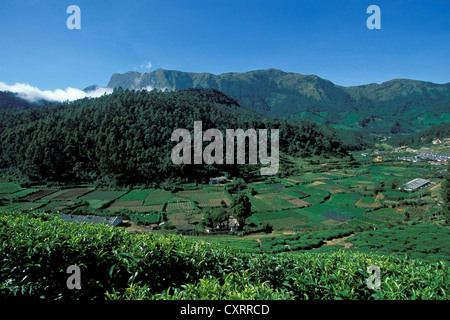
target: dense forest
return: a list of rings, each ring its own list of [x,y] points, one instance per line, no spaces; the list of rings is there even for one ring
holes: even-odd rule
[[[223,174],[233,176],[241,176],[246,172],[257,169],[258,165],[174,165],[171,160],[171,151],[176,143],[171,141],[171,134],[175,129],[184,128],[193,132],[194,121],[202,121],[203,128],[232,129],[280,129],[280,152],[296,157],[349,157],[339,141],[334,130],[303,120],[281,120],[273,119],[241,106],[233,99],[214,89],[192,89],[170,92],[122,89],[118,88],[111,94],[96,98],[88,98],[70,102],[27,109],[21,112],[11,111],[0,111],[0,167],[2,172],[20,178],[22,183],[94,183],[98,185],[113,186],[143,185],[156,186],[167,185],[184,181],[203,181],[213,175]]]
[[[34,107],[39,104],[40,105],[46,104],[42,101],[39,101],[41,102],[35,104],[31,103],[24,99],[20,98],[17,94],[10,92],[6,92],[0,91],[0,112],[3,110],[17,111],[21,111]]]

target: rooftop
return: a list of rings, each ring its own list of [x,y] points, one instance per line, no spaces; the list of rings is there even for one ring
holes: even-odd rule
[[[93,223],[97,224],[100,223],[112,226],[116,226],[120,224],[122,222],[122,218],[120,217],[115,216],[111,217],[106,217],[90,215],[83,215],[65,214],[61,214],[60,218],[67,222],[80,222]]]
[[[406,183],[403,187],[406,190],[414,190],[419,188],[431,182],[429,180],[418,178],[416,178]]]

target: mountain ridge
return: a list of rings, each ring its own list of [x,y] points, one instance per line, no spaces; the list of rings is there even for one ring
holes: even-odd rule
[[[270,68],[271,69],[249,71],[244,73],[230,72],[217,75],[210,73],[200,73],[161,69],[146,73],[131,71],[122,74],[116,73],[112,75],[107,87],[111,88],[138,89],[144,88],[173,91],[191,88],[210,88],[218,90],[237,100],[240,104],[275,117],[310,117],[316,122],[349,129],[365,130],[374,133],[388,134],[399,130],[398,123],[403,123],[400,130],[406,133],[427,128],[450,120],[450,83],[438,84],[432,82],[400,78],[387,81],[380,84],[373,83],[356,86],[341,86],[315,75],[307,75]]]

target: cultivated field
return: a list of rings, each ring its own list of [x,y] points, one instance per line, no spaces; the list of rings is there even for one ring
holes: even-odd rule
[[[248,221],[254,227],[269,225],[273,231],[270,240],[261,232],[238,238],[230,235],[209,237],[212,241],[221,241],[244,251],[255,252],[278,252],[307,250],[324,246],[325,241],[351,233],[356,235],[369,230],[388,230],[399,225],[432,225],[439,222],[434,220],[439,212],[440,188],[441,178],[436,175],[437,169],[423,164],[403,163],[395,160],[377,163],[360,158],[358,165],[344,163],[325,166],[309,166],[310,171],[282,177],[270,177],[246,184],[244,189],[236,192],[228,190],[232,183],[224,185],[198,185],[194,183],[184,184],[172,190],[153,189],[149,188],[126,190],[97,190],[93,187],[87,186],[64,189],[36,186],[25,188],[14,182],[0,181],[0,210],[34,210],[50,212],[69,212],[81,206],[86,213],[109,215],[133,215],[133,219],[139,223],[165,220],[164,225],[175,227],[195,226],[196,233],[204,231],[201,223],[205,213],[222,207],[228,210],[238,192],[247,194],[251,204],[252,214]],[[415,192],[405,192],[399,189],[405,183],[415,178],[423,178],[431,180],[430,186]],[[344,242],[350,246],[350,239],[354,239],[352,248],[377,248],[369,236],[351,237]],[[444,253],[448,245],[438,242]],[[361,241],[369,241],[364,246]],[[394,248],[393,252],[403,252]]]

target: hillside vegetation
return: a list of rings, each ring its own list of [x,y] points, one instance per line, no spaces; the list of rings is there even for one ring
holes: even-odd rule
[[[418,260],[402,259],[389,256],[340,251],[322,254],[315,253],[270,255],[241,253],[226,247],[189,239],[178,235],[160,236],[151,233],[139,234],[128,233],[121,229],[99,225],[64,222],[56,216],[43,213],[1,212],[0,217],[0,298],[19,297],[23,298],[59,300],[74,299],[279,299],[447,299],[450,286],[448,266],[443,262],[427,264]],[[70,265],[78,265],[81,271],[81,290],[67,290],[66,283],[69,276],[66,271]],[[381,286],[379,290],[369,289],[366,284],[369,277],[367,267],[377,265],[381,271]]]
[[[416,147],[422,146],[422,145],[431,143],[435,139],[441,139],[445,138],[450,137],[450,123],[442,123],[444,124],[437,125],[430,128],[408,136],[406,137],[393,139],[392,143],[396,143],[398,145],[406,145]]]
[[[349,158],[332,129],[302,120],[276,120],[242,107],[234,100],[216,90],[209,89],[199,90],[193,89],[179,92],[139,91],[117,89],[112,94],[93,99],[86,99],[45,107],[34,108],[19,113],[13,112],[5,113],[0,122],[0,167],[2,171],[30,183],[95,183],[108,186],[145,184],[154,186],[164,182],[169,185],[174,182],[207,179],[211,176],[226,174],[240,176],[246,171],[258,169],[256,165],[173,165],[171,158],[171,150],[177,144],[171,141],[172,131],[181,128],[187,129],[193,134],[194,121],[202,121],[204,131],[210,128],[224,129],[280,129],[280,152],[296,157]]]
[[[337,128],[357,130],[367,133],[389,134],[406,133],[427,128],[433,125],[448,122],[450,118],[448,107],[450,100],[450,84],[437,84],[429,82],[404,79],[396,79],[379,84],[371,84],[347,87],[340,86],[314,75],[305,75],[273,69],[252,71],[244,73],[226,73],[218,75],[207,73],[196,73],[159,69],[149,73],[129,72],[122,74],[113,74],[108,84],[110,88],[120,87],[134,89],[150,87],[159,89],[176,90],[191,88],[210,88],[217,89],[235,99],[242,105],[269,115],[279,117],[301,116],[311,118],[314,122],[332,125]]]

